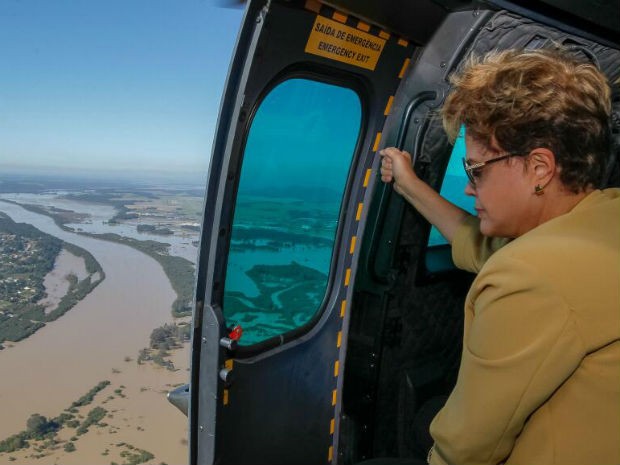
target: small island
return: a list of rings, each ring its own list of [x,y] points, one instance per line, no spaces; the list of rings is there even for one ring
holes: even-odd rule
[[[163,227],[159,227],[154,225],[144,224],[138,224],[136,228],[138,233],[147,233],[159,235],[172,235],[175,233],[169,228]]]

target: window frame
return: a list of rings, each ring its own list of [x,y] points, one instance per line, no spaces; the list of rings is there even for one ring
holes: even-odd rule
[[[368,107],[370,98],[364,81],[357,76],[328,66],[307,63],[293,65],[279,73],[262,89],[251,108],[243,126],[242,142],[231,161],[228,177],[230,181],[234,177],[234,184],[232,196],[230,200],[232,206],[226,225],[228,231],[223,258],[222,290],[218,295],[218,304],[222,310],[222,316],[227,327],[224,308],[225,284],[227,279],[233,227],[245,152],[251,127],[259,109],[267,96],[277,87],[284,82],[293,79],[303,79],[350,89],[358,96],[360,104],[360,127],[343,187],[342,196],[337,218],[337,223],[327,276],[325,290],[321,301],[314,314],[305,324],[250,345],[238,344],[235,353],[236,358],[249,358],[303,337],[319,325],[320,321],[326,317],[325,311],[335,294],[336,285],[334,278],[338,264],[338,259],[347,246],[343,241],[345,220],[351,209],[346,206],[351,200],[351,194],[355,180],[354,176],[363,154],[361,150],[369,124],[369,114]]]

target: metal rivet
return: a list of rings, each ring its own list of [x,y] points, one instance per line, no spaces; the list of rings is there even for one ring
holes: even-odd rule
[[[223,337],[222,339],[221,337],[219,344],[223,347],[229,350],[234,351],[237,347],[238,342],[236,340],[232,340],[229,338]]]
[[[446,62],[441,62],[440,65],[441,68],[445,68],[446,66]]]
[[[222,368],[219,373],[220,379],[226,383],[230,383],[232,379],[232,370],[226,368]]]
[[[203,337],[202,340],[203,343],[206,343],[207,342],[207,338],[205,337]]]

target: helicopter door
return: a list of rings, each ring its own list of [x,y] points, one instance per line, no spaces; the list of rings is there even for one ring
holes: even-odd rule
[[[199,258],[194,321],[190,399],[190,463],[229,465],[312,465],[335,462],[348,317],[359,248],[370,194],[367,189],[376,171],[381,129],[390,110],[393,95],[405,72],[414,48],[412,44],[375,26],[315,1],[251,1],[247,7],[221,107],[209,174]]]

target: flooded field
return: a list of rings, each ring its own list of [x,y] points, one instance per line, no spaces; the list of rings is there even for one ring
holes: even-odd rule
[[[91,202],[80,201],[63,197],[69,192],[59,191],[57,192],[40,194],[24,193],[6,193],[0,194],[0,200],[4,199],[24,205],[30,204],[45,207],[53,207],[87,215],[88,219],[84,222],[67,224],[66,226],[80,232],[95,234],[103,234],[110,233],[143,241],[150,240],[169,244],[168,254],[182,257],[192,262],[196,261],[198,249],[195,242],[199,239],[199,233],[178,227],[172,227],[173,235],[160,235],[137,231],[138,225],[158,225],[163,219],[146,215],[136,219],[125,220],[121,223],[108,223],[117,211],[114,206]],[[160,213],[169,212],[165,205],[155,204]],[[194,210],[199,210],[195,204],[201,205],[201,199],[193,199]],[[200,211],[195,211],[195,217],[200,219]],[[138,207],[133,207],[132,210],[139,211]],[[189,206],[184,208],[189,211]],[[184,204],[179,200],[180,205]],[[193,226],[197,227],[198,223]]]
[[[45,288],[46,297],[37,303],[45,306],[45,313],[49,313],[56,308],[65,294],[69,291],[70,285],[69,276],[74,276],[80,281],[89,276],[85,263],[83,258],[75,255],[64,249],[59,254],[54,264],[54,269],[46,275],[43,283]],[[99,280],[100,277],[97,273],[90,278],[95,282]]]
[[[12,463],[61,464],[109,464],[113,461],[122,463],[120,456],[124,443],[149,451],[155,456],[152,463],[186,464],[186,418],[166,401],[165,392],[188,381],[188,354],[184,349],[177,352],[174,362],[178,370],[173,372],[151,365],[137,365],[136,360],[139,350],[148,345],[150,332],[156,327],[172,321],[170,310],[175,294],[160,265],[153,259],[129,247],[62,231],[49,217],[27,211],[16,205],[0,202],[0,209],[15,221],[29,223],[44,232],[88,250],[101,265],[106,275],[103,282],[66,314],[21,342],[7,346],[0,354],[0,370],[2,374],[0,440],[23,430],[30,415],[36,412],[49,418],[59,414],[101,381],[109,380],[111,384],[96,396],[91,408],[104,402],[108,415],[106,428],[94,428],[75,442],[76,452],[57,451],[38,459],[32,459],[33,450],[0,454],[0,465]],[[57,271],[60,277],[80,266],[70,259],[60,259]],[[74,433],[65,429],[60,436]]]

